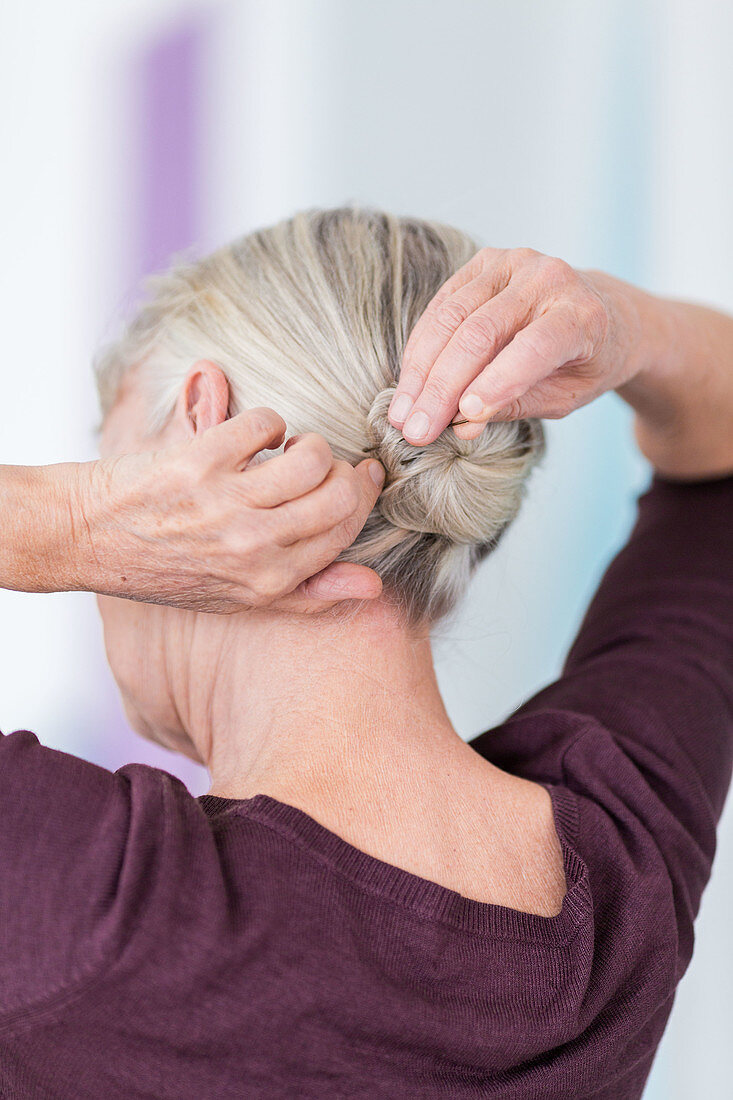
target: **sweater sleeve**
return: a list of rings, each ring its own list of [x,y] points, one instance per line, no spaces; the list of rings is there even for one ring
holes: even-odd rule
[[[186,933],[190,899],[206,888],[217,899],[216,855],[204,815],[182,783],[164,771],[133,763],[114,773],[66,753],[42,745],[31,731],[19,730],[0,738],[0,1029],[96,982],[112,965],[135,969],[149,952],[175,949],[174,936],[160,936],[160,925]]]
[[[475,747],[500,763],[535,779],[569,787],[578,798],[580,847],[595,877],[597,895],[620,896],[623,865],[629,868],[625,881],[629,896],[655,861],[666,877],[678,980],[692,953],[692,926],[713,862],[716,826],[726,798],[733,762],[733,477],[693,483],[674,482],[655,476],[649,489],[639,498],[637,519],[629,540],[607,569],[569,653],[561,677],[524,703],[505,724],[473,741]],[[616,875],[618,890],[609,889]]]

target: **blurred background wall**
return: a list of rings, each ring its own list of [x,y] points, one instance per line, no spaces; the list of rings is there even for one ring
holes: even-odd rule
[[[600,267],[657,291],[733,308],[733,153],[731,141],[733,7],[722,0],[546,0],[242,0],[236,3],[184,3],[179,0],[107,0],[103,3],[32,0],[3,7],[0,19],[3,167],[0,190],[4,250],[1,462],[32,464],[94,458],[97,415],[90,368],[91,355],[135,305],[141,276],[183,250],[196,253],[306,206],[358,201],[457,224],[495,247],[529,245],[580,266]],[[467,737],[502,720],[525,697],[555,676],[601,572],[629,531],[637,495],[650,473],[632,447],[629,412],[613,394],[562,422],[549,424],[549,454],[513,530],[477,578],[461,615],[435,638],[440,680],[455,726]],[[114,768],[135,759],[179,774],[195,795],[208,789],[204,771],[134,737],[127,729],[105,661],[94,599],[86,595],[36,596],[3,592],[0,596],[0,729],[32,728],[43,742]],[[717,866],[703,904],[695,953],[647,1089],[647,1100],[730,1097],[733,978],[728,926],[733,897],[733,816],[729,808],[722,827]]]

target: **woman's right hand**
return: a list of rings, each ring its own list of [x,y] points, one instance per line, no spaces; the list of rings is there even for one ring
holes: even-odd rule
[[[76,508],[72,551],[63,555],[66,563],[73,561],[75,574],[69,582],[69,565],[62,563],[65,580],[52,588],[80,588],[104,594],[206,612],[231,613],[256,606],[306,613],[320,611],[344,599],[374,599],[383,590],[379,576],[367,566],[334,560],[354,541],[376,503],[384,478],[384,467],[372,458],[356,465],[335,458],[326,439],[313,432],[287,439],[283,453],[262,462],[263,451],[278,448],[285,438],[286,422],[275,410],[265,407],[245,411],[193,437],[155,451],[117,455],[94,462],[56,467],[78,488],[59,492],[64,514]]]
[[[526,417],[561,418],[605,392],[630,382],[638,369],[642,324],[633,298],[623,290],[626,285],[599,272],[579,272],[563,261],[526,248],[508,250],[483,248],[444,284],[429,304],[410,335],[405,351],[400,378],[389,412],[390,421],[412,445],[430,444],[453,420],[464,421],[453,429],[462,439],[476,438],[488,420],[513,420]]]

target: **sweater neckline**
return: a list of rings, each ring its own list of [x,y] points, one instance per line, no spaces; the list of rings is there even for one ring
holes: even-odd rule
[[[577,824],[577,806],[572,793],[563,787],[543,783],[551,798],[556,829],[562,848],[566,890],[560,913],[547,917],[465,897],[458,892],[388,863],[357,848],[300,809],[265,794],[239,799],[205,794],[196,799],[207,817],[242,816],[267,827],[299,846],[318,861],[373,896],[385,898],[423,917],[472,934],[488,934],[504,938],[528,939],[558,946],[568,943],[591,914],[587,866],[575,849],[574,841]]]

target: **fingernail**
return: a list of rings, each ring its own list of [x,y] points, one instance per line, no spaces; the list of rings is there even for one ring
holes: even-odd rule
[[[417,411],[410,416],[403,428],[403,435],[408,434],[417,439],[421,439],[429,433],[430,423],[428,416],[423,411]]]
[[[388,410],[389,416],[395,420],[404,421],[407,417],[413,404],[413,400],[408,394],[401,394],[394,398]]]
[[[463,396],[459,402],[459,409],[467,418],[477,418],[481,416],[484,410],[484,404],[480,397],[476,394],[470,393]]]
[[[378,461],[371,461],[369,464],[368,472],[377,487],[381,487],[383,485],[386,475],[385,469]]]

